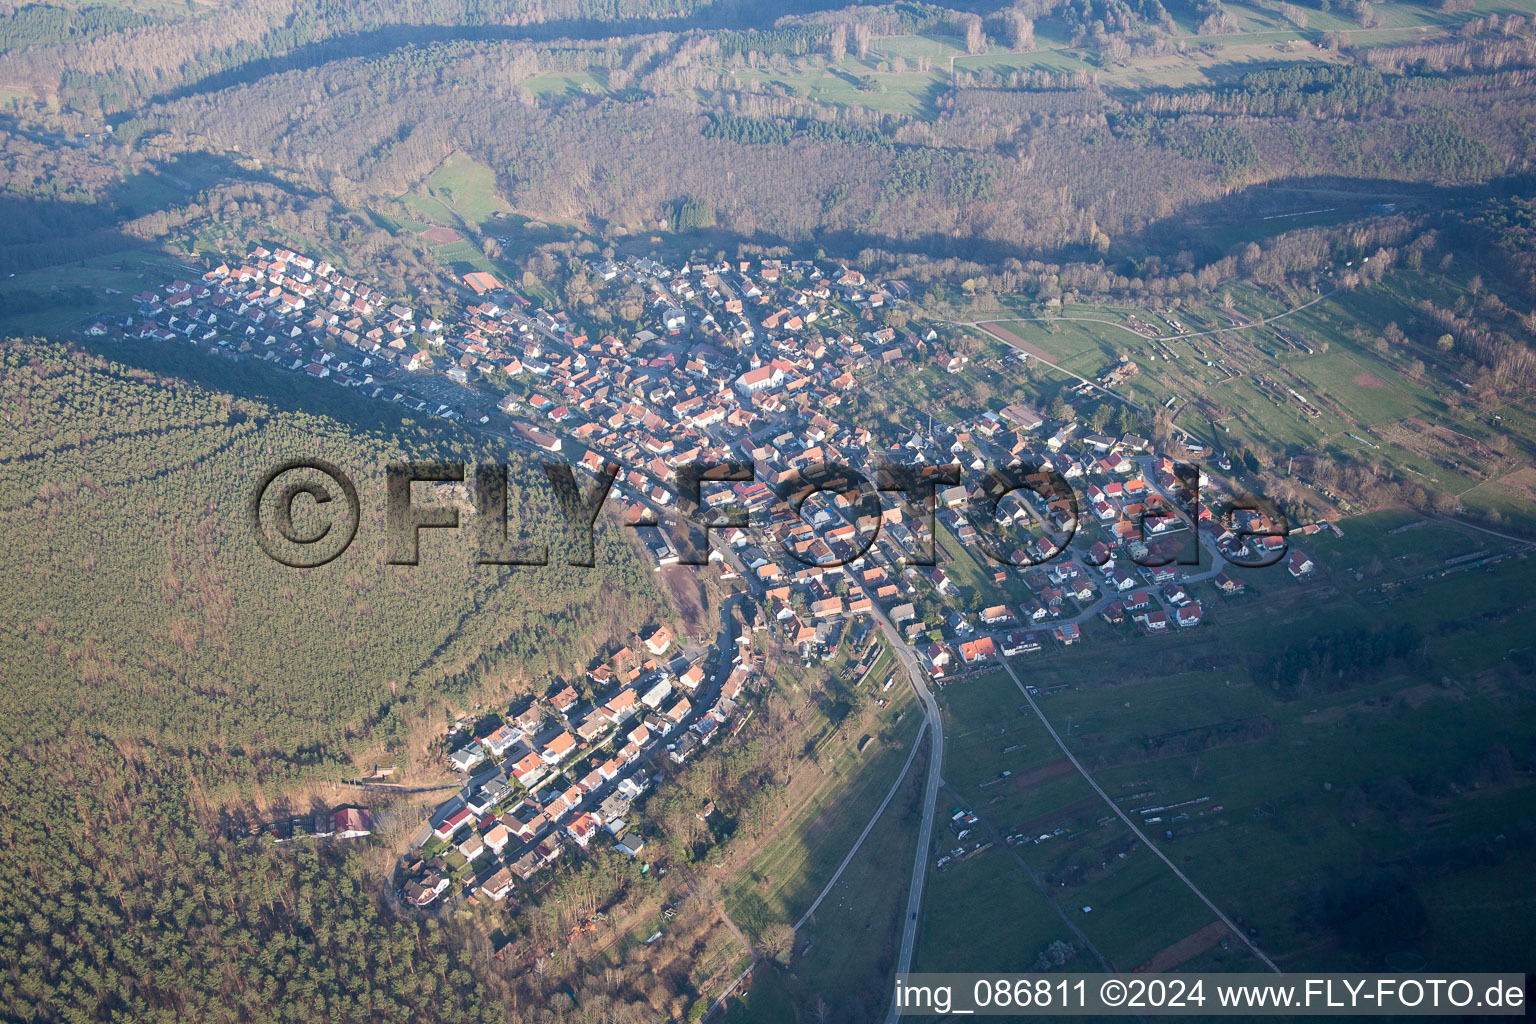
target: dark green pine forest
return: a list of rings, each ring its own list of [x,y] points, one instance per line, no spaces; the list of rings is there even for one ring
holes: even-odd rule
[[[613,527],[599,534],[598,569],[493,569],[470,566],[472,538],[439,532],[424,541],[420,567],[386,566],[382,536],[383,466],[393,458],[513,456],[448,448],[426,430],[365,430],[341,421],[231,396],[54,345],[12,342],[0,352],[0,536],[8,582],[0,593],[0,644],[7,653],[0,707],[0,765],[9,811],[0,822],[0,960],[0,1019],[23,1021],[156,1020],[384,1021],[505,1019],[505,1011],[470,968],[484,934],[446,942],[438,923],[386,907],[380,865],[341,845],[278,848],[245,839],[243,814],[304,787],[351,777],[354,754],[409,763],[412,727],[442,718],[439,702],[470,696],[488,672],[535,680],[576,663],[660,611],[660,594]],[[347,468],[362,495],[363,521],[353,547],[328,567],[299,571],[274,564],[256,549],[242,512],[259,474],[280,458],[314,453]],[[561,543],[540,515],[526,466],[514,468],[511,536]]]

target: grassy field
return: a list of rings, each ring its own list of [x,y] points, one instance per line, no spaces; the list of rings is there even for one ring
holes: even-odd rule
[[[1069,918],[1109,963],[1127,970],[1212,921],[1209,911],[1157,860],[1146,852],[1072,768],[1029,710],[1011,679],[997,672],[949,685],[942,694],[948,738],[946,780],[983,821],[1005,835],[1028,828],[1030,836],[1062,829],[1062,834],[1035,844],[999,845],[933,873],[926,892],[918,961],[927,970],[1024,970],[1054,941],[1070,942],[1079,951],[1068,969],[1099,970],[1098,958],[1063,918]],[[945,796],[938,811],[944,823],[957,796]],[[937,841],[942,849],[954,844],[952,833]],[[1008,781],[997,781],[1004,769],[1014,773]]]
[[[491,168],[460,153],[453,153],[430,176],[427,183],[431,197],[438,198],[468,223],[478,225],[498,213],[510,211],[510,207],[498,194],[494,173]]]
[[[754,972],[744,996],[732,1002],[723,1018],[724,1024],[790,1024],[797,1019],[792,995],[784,971],[766,963],[758,966]]]
[[[1006,849],[995,848],[937,871],[930,869],[925,886],[924,903],[913,967],[914,971],[1025,971],[1053,941],[1073,941],[1072,933]],[[1095,970],[1096,965],[1082,957],[1069,964],[1069,969]]]
[[[1512,542],[1480,533],[1449,523],[1426,520],[1423,516],[1408,510],[1390,510],[1347,520],[1343,538],[1324,533],[1312,538],[1297,538],[1297,544],[1322,563],[1345,572],[1379,559],[1388,575],[1405,576],[1442,566],[1446,560],[1482,551],[1494,553],[1507,551],[1514,547]]]
[[[500,277],[508,277],[506,270],[490,259],[469,240],[464,239],[445,246],[434,247],[434,253],[439,261],[445,264],[458,276],[474,271],[490,272]]]
[[[1337,62],[1340,54],[1319,48],[1324,32],[1343,29],[1359,40],[1378,44],[1427,39],[1455,29],[1462,21],[1494,11],[1480,7],[1471,13],[1444,13],[1430,3],[1372,4],[1376,22],[1368,30],[1340,12],[1324,12],[1308,5],[1309,24],[1305,30],[1288,23],[1269,7],[1253,3],[1232,3],[1225,8],[1237,17],[1238,32],[1226,35],[1198,36],[1198,19],[1189,10],[1175,9],[1176,32],[1187,44],[1182,52],[1141,57],[1118,64],[1111,62],[1095,47],[1066,37],[1060,24],[1047,20],[1036,25],[1036,50],[1016,53],[995,45],[983,54],[967,54],[962,39],[940,30],[874,38],[865,61],[850,55],[833,67],[791,67],[731,72],[740,81],[752,80],[780,85],[795,95],[829,104],[934,119],[938,113],[935,98],[955,73],[1006,75],[1017,70],[1092,71],[1107,85],[1130,89],[1176,88],[1204,85],[1231,79],[1255,67],[1303,61]],[[539,93],[557,96],[602,87],[599,81],[568,81],[575,76],[537,76],[551,81]],[[1531,13],[1529,0],[1513,0],[1502,5],[1501,13]]]
[[[1084,54],[1074,50],[1046,48],[1025,52],[1012,52],[1000,49],[995,49],[981,55],[962,55],[955,58],[954,67],[957,72],[976,74],[988,71],[998,75],[1006,75],[1019,70],[1041,70],[1059,73],[1091,69],[1095,66]]]
[[[1438,958],[1450,970],[1478,970],[1477,965],[1500,962],[1506,958],[1510,949],[1529,949],[1536,944],[1536,916],[1530,912],[1536,897],[1530,890],[1528,868],[1523,864],[1512,862],[1465,872],[1459,875],[1433,880],[1424,886],[1423,895],[1435,932],[1445,932],[1463,937],[1454,948],[1446,948]]]
[[[1086,376],[1095,376],[1121,352],[1128,352],[1146,343],[1132,334],[1103,324],[1085,322],[1086,317],[1122,322],[1125,313],[1115,310],[1103,310],[1093,307],[1073,306],[1062,310],[1059,315],[1062,319],[1046,323],[1023,321],[989,324],[990,329],[1006,337],[1011,336],[1051,356],[1051,361],[1067,370]],[[1020,317],[1033,317],[1039,314],[1021,309],[1016,315]],[[1009,313],[997,313],[996,319],[1008,321]]]
[[[452,154],[431,173],[420,188],[397,198],[424,223],[455,227],[477,227],[500,213],[508,213],[512,208],[498,193],[494,172],[491,168],[461,153]]]
[[[991,672],[950,682],[941,691],[941,707],[945,720],[947,763],[945,767],[945,780],[969,801],[991,800],[1002,795],[1012,800],[1021,787],[1013,785],[981,788],[984,783],[994,783],[1002,770],[1010,770],[1018,777],[1060,760],[1060,753],[1032,716],[1006,673]]]
[[[1342,820],[1343,795],[1353,787],[1417,772],[1424,764],[1458,764],[1487,740],[1488,715],[1446,699],[1427,702],[1420,710],[1349,710],[1338,716],[1321,707],[1296,708],[1277,720],[1278,733],[1273,741],[1204,751],[1198,756],[1119,767],[1103,772],[1104,784],[1132,784],[1158,802],[1209,796],[1213,810],[1163,845],[1226,911],[1255,924],[1261,941],[1273,955],[1304,956],[1317,937],[1298,923],[1334,874],[1354,871],[1373,854],[1389,859],[1418,840],[1407,827],[1378,820],[1365,833]],[[1146,707],[1148,684],[1136,688],[1134,704]],[[1349,701],[1389,695],[1355,692]],[[1332,952],[1311,963],[1338,962]],[[1251,885],[1253,877],[1271,880],[1263,888]],[[1436,735],[1426,743],[1425,730]]]
[[[1007,305],[993,317],[1004,321],[989,328],[1074,373],[1092,378],[1123,355],[1131,358],[1142,371],[1120,388],[1148,406],[1176,408],[1178,425],[1220,449],[1248,448],[1282,464],[1291,455],[1309,452],[1334,460],[1346,456],[1386,468],[1400,477],[1463,498],[1468,507],[1516,526],[1535,523],[1536,475],[1508,438],[1536,425],[1525,404],[1505,404],[1494,413],[1469,401],[1454,368],[1433,350],[1416,303],[1426,299],[1448,308],[1467,292],[1459,271],[1425,272],[1394,269],[1376,285],[1326,295],[1273,293],[1238,283],[1229,289],[1236,311],[1251,320],[1249,326],[1234,329],[1215,306],[1181,306],[1166,314],[1182,322],[1178,333],[1154,310],[1072,303],[1044,315],[1028,304]],[[1133,313],[1162,336],[1146,337],[1125,330]],[[1409,331],[1404,340],[1386,343],[1392,323]],[[1311,347],[1311,353],[1291,346],[1281,333]]]
[[[986,824],[1001,831],[1011,831],[1023,818],[1035,816],[1030,803],[1043,797],[1047,807],[1073,802],[1090,792],[1076,777],[1060,778],[1041,784],[1021,781],[1060,759],[1047,734],[1033,718],[1020,714],[1021,697],[1006,674],[995,671],[948,684],[940,694],[946,737],[945,781],[951,792],[941,793],[936,817],[934,857],[956,845],[956,837],[948,822],[955,803],[973,807]],[[1007,846],[1001,845],[928,873],[914,969],[952,971],[1001,969],[1024,970],[1053,940],[1072,941],[1074,937]],[[1017,781],[999,783],[1001,771],[1013,770]]]
[[[591,94],[601,95],[607,91],[606,75],[600,71],[571,71],[567,72],[548,72],[532,76],[523,82],[523,86],[543,100],[557,100],[572,96]]]
[[[952,57],[965,55],[965,50],[961,38],[936,33],[877,37],[872,41],[871,52],[884,57],[899,57],[909,60],[928,58],[935,61],[946,60]]]
[[[798,934],[798,951],[790,972],[799,1005],[814,1009],[819,1000],[851,1020],[875,1019],[885,1002],[904,910],[915,842],[912,824],[918,814],[926,768],[925,755],[920,754],[902,787],[822,905]]]
[[[1264,596],[1212,604],[1211,626],[1161,642],[1101,643],[1019,659],[1030,683],[1069,690],[1040,698],[1042,709],[1121,808],[1141,811],[1155,842],[1288,969],[1354,963],[1377,970],[1380,952],[1332,944],[1320,919],[1329,891],[1352,880],[1433,853],[1437,864],[1514,827],[1534,806],[1528,773],[1497,774],[1498,750],[1528,750],[1533,740],[1530,675],[1509,660],[1534,657],[1523,616],[1531,591],[1529,562],[1517,561],[1398,586],[1388,600],[1372,586],[1444,565],[1445,561],[1501,542],[1437,523],[1393,534],[1413,516],[1383,515],[1345,523],[1345,539],[1304,538],[1301,543],[1335,571],[1311,586],[1249,570]],[[1052,771],[1055,749],[995,674],[951,685],[942,693],[950,741],[946,779],[997,827],[1065,828],[1064,835],[1019,849],[1105,956],[1126,970],[1210,921],[1209,912],[1107,812],[1075,774]],[[1324,679],[1282,700],[1271,687],[1267,653],[1306,637],[1385,623],[1415,623],[1425,634],[1426,667],[1392,669],[1338,686]],[[1478,890],[1455,871],[1418,886],[1432,926],[1401,944],[1439,967],[1472,962],[1460,951],[1473,947],[1504,963],[1479,933],[1462,894]],[[1148,739],[1239,720],[1264,720],[1273,733],[1170,755],[1149,752]],[[924,926],[936,948],[959,937],[947,920],[988,913],[936,879]],[[1032,781],[1025,792],[982,786],[1005,768]],[[1251,969],[1239,944],[1197,961]],[[1501,920],[1518,915],[1523,904],[1513,897],[1489,903]],[[1358,581],[1346,567],[1384,562],[1378,575]],[[952,870],[980,872],[991,851]],[[1503,855],[1530,868],[1531,853],[1523,847]]]
[[[73,334],[87,318],[103,314],[127,315],[136,308],[130,297],[146,289],[156,289],[163,282],[192,273],[184,263],[169,254],[148,247],[114,252],[70,264],[61,285],[60,267],[52,267],[0,279],[0,299],[10,306],[0,325],[7,334]]]
[[[1139,847],[1127,852],[1125,860],[1116,859],[1112,868],[1095,879],[1073,889],[1073,902],[1077,904],[1079,926],[1106,955],[1117,970],[1129,971],[1152,958],[1154,954],[1213,922],[1216,918],[1162,862]],[[1126,830],[1118,825],[1104,837],[1112,841]],[[1259,970],[1262,965],[1254,958],[1245,969]],[[1081,860],[1084,851],[1080,849],[1075,853]]]
[[[758,934],[769,925],[778,922],[794,924],[826,883],[892,785],[912,746],[922,717],[910,712],[915,703],[909,686],[903,684],[888,691],[890,705],[861,726],[850,726],[817,741],[816,765],[805,770],[805,777],[790,786],[797,807],[729,885],[726,906],[736,922],[751,934]],[[859,741],[899,715],[892,744],[869,743],[860,753]]]
[[[934,521],[935,539],[947,556],[939,556],[939,560],[946,574],[961,588],[964,600],[957,602],[960,607],[974,611],[1006,601],[1006,594],[994,583],[989,565],[994,565],[979,544],[974,546],[963,544],[941,523]]]
[[[458,218],[445,204],[433,196],[412,192],[398,197],[400,202],[417,217],[422,225],[453,225],[458,223]]]
[[[1496,512],[1503,525],[1528,531],[1536,530],[1536,469],[1526,467],[1499,479],[1481,482],[1459,496],[1463,504],[1484,515]]]
[[[751,956],[733,934],[724,927],[709,931],[701,949],[697,949],[689,963],[690,977],[693,987],[700,991],[719,991],[751,963]],[[766,1002],[771,1002],[774,997],[767,997]]]

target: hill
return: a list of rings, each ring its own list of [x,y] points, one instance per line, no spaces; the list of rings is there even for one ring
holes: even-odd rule
[[[391,459],[445,454],[430,432],[387,434],[203,389],[51,344],[10,342],[0,352],[0,539],[13,581],[0,597],[6,684],[0,707],[0,763],[10,791],[0,853],[9,968],[0,984],[0,1015],[8,1019],[491,1020],[484,990],[460,971],[473,948],[427,938],[436,925],[391,915],[375,892],[378,864],[364,872],[364,854],[309,847],[289,854],[245,840],[235,825],[242,802],[340,778],[364,749],[409,762],[411,731],[448,702],[469,702],[489,678],[533,678],[560,667],[657,613],[660,595],[612,530],[600,534],[599,569],[494,570],[469,566],[468,538],[433,535],[418,567],[385,565],[382,539],[383,465]],[[360,539],[346,554],[319,570],[288,569],[260,554],[243,514],[253,483],[270,465],[294,453],[317,454],[348,468],[363,495]],[[514,511],[511,530],[536,535],[548,527]]]

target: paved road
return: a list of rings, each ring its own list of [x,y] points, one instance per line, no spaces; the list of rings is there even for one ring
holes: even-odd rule
[[[926,868],[932,856],[932,832],[939,789],[942,784],[943,730],[937,703],[927,685],[927,677],[917,660],[916,655],[877,604],[874,612],[899,659],[905,667],[922,702],[930,730],[932,752],[916,851],[901,944],[895,969],[898,974],[911,971]],[[1184,584],[1213,578],[1221,572],[1225,564],[1209,531],[1197,531],[1198,540],[1212,558],[1212,566],[1200,572],[1179,577]],[[1278,970],[1166,857],[1142,836],[1142,841],[1170,866],[1181,879],[1272,969]],[[1072,617],[1053,621],[1049,625],[1084,622],[1097,614],[1120,595],[1111,592]],[[1077,763],[1038,708],[1006,660],[999,661],[1005,667],[1049,731],[1073,763]],[[1140,832],[1078,764],[1079,770],[1139,837]],[[1186,524],[1194,528],[1191,518],[1169,499],[1168,503]],[[896,1024],[894,1004],[887,1017],[887,1024]],[[1158,489],[1152,473],[1146,472],[1149,486]]]
[[[730,996],[753,971],[759,962],[754,958],[719,995],[714,1000],[701,1020],[701,1024],[705,1024],[713,1018],[716,1013],[725,1007],[725,1002]]]
[[[1181,566],[1178,582],[1186,585],[1210,580],[1223,572],[1227,564],[1210,529],[1197,529],[1187,513],[1182,509],[1158,487],[1153,474],[1149,470],[1142,475],[1151,489],[1164,498],[1170,511],[1184,522],[1185,526],[1196,531],[1198,541],[1210,560],[1210,566],[1198,572],[1187,572],[1195,566]],[[1108,591],[1094,602],[1073,615],[1037,623],[1026,623],[999,630],[982,630],[977,632],[976,637],[989,636],[996,640],[1021,629],[1048,630],[1058,626],[1084,623],[1101,613],[1111,603],[1124,597],[1120,591]],[[1160,596],[1160,591],[1149,582],[1139,588]],[[1064,551],[1059,557],[1066,560],[1077,557]],[[1151,462],[1151,458],[1137,461]]]
[[[898,658],[905,668],[924,709],[930,740],[930,757],[921,818],[900,949],[895,969],[898,974],[909,972],[915,945],[918,919],[927,865],[932,857],[932,834],[935,812],[942,775],[944,741],[942,723],[937,703],[927,684],[927,679],[913,652],[880,606],[875,604],[874,613]],[[897,1016],[893,1000],[887,1019],[888,1024],[895,1024]]]
[[[932,834],[942,777],[944,737],[941,718],[938,706],[916,654],[882,610],[876,605],[875,615],[909,677],[923,707],[930,744],[930,762],[926,781],[922,816],[920,823],[896,972],[903,973],[910,971],[916,940],[918,922],[927,867],[932,855]],[[892,788],[826,887],[796,925],[797,930],[804,925],[852,859],[901,784],[921,743],[921,731],[907,762]],[[1271,968],[1278,970],[1194,885],[1145,838],[1079,765],[1079,770],[1149,848],[1165,861],[1186,884]],[[1219,573],[1224,563],[1216,549],[1214,539],[1197,530],[1201,544],[1210,551],[1214,564],[1203,572],[1183,577],[1184,582],[1193,582],[1211,578]],[[1054,621],[1050,625],[1084,622],[1101,611],[1119,595],[1106,593],[1101,599],[1072,617]],[[1003,663],[1019,688],[1068,757],[1077,764],[1038,709],[1009,665]],[[750,964],[712,1004],[711,1013],[718,1009],[752,970]],[[1088,379],[1047,362],[1052,368],[1082,381],[1109,395],[1138,408],[1134,403]],[[728,548],[727,557],[750,585],[750,577]],[[662,522],[675,517],[675,511],[651,507]],[[979,323],[970,324],[1006,344],[1005,340]],[[888,1024],[895,1024],[896,1014],[893,1004],[887,1018]],[[1174,505],[1175,509],[1188,525],[1191,520]],[[1223,333],[1224,329],[1181,336]],[[1137,460],[1143,462],[1143,471],[1150,469],[1149,460]],[[1149,483],[1155,488],[1151,473],[1146,473]],[[730,623],[726,622],[726,637],[730,638]],[[725,612],[728,621],[730,603]],[[1124,325],[1110,324],[1128,330]]]
[[[561,816],[561,821],[569,822],[598,807],[618,788],[621,781],[648,773],[653,762],[666,754],[667,738],[681,739],[689,730],[715,703],[733,667],[733,658],[737,651],[737,623],[733,614],[746,596],[738,593],[727,598],[720,607],[721,627],[719,650],[714,672],[692,693],[681,693],[693,703],[689,714],[664,736],[652,738],[636,759],[624,770],[589,793],[574,807]],[[491,864],[510,865],[549,835],[565,833],[565,825],[555,823],[528,840],[509,846]],[[633,720],[628,720],[620,729],[634,728]],[[726,916],[727,924],[741,936],[734,923]],[[463,895],[457,892],[451,901],[443,901],[446,906]],[[479,877],[494,869],[489,863]],[[563,766],[550,777],[558,778]],[[715,732],[717,737],[722,734],[722,727]],[[743,943],[752,948],[742,935]]]
[[[871,611],[884,633],[897,659],[905,669],[922,706],[925,721],[902,770],[886,797],[828,884],[795,926],[796,930],[803,926],[834,884],[899,788],[921,744],[922,732],[927,730],[930,740],[930,758],[923,800],[923,812],[920,823],[896,972],[909,971],[915,945],[917,921],[927,866],[931,859],[932,833],[939,790],[942,785],[943,731],[938,705],[927,683],[927,677],[915,654],[881,607],[877,603]],[[734,550],[727,547],[722,551],[727,560],[755,591],[755,584]],[[714,1005],[719,1006],[749,972],[744,972],[722,994]],[[895,1008],[893,1004],[887,1021],[896,1024]]]

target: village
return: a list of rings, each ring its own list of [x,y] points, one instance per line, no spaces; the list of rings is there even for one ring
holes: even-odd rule
[[[0,754],[16,807],[6,820],[4,1020],[608,1024],[862,1024],[1023,1012],[1023,993],[1202,978],[1250,1007],[1311,977],[1474,978],[1473,997],[1509,1010],[1536,946],[1536,581],[1536,0],[751,4],[658,0],[521,4],[18,1],[0,22],[5,183],[0,266],[1,512],[10,564]]]
[[[465,274],[463,316],[441,321],[301,253],[258,246],[240,260],[138,295],[139,315],[121,323],[92,322],[89,334],[196,345],[213,357],[258,360],[492,435],[539,457],[560,456],[594,473],[620,467],[608,500],[637,531],[657,568],[676,563],[677,468],[688,463],[750,462],[754,479],[707,484],[700,501],[707,510],[745,512],[753,526],[712,528],[709,559],[723,579],[745,581],[744,604],[708,664],[683,657],[664,628],[589,670],[585,698],[567,683],[502,715],[461,723],[451,738],[451,765],[467,777],[461,793],[436,809],[402,864],[400,897],[420,907],[455,898],[501,901],[551,862],[605,834],[619,851],[642,858],[644,843],[628,809],[652,784],[657,751],[681,764],[735,721],[754,676],[748,631],[763,630],[809,663],[836,648],[847,621],[873,616],[889,624],[939,687],[1000,659],[1080,643],[1091,618],[1128,633],[1152,636],[1200,626],[1211,598],[1242,600],[1242,568],[1268,566],[1305,580],[1314,564],[1292,541],[1329,525],[1285,528],[1252,509],[1221,520],[1212,512],[1230,495],[1202,469],[1174,461],[1139,436],[1098,434],[1074,410],[1103,396],[1089,381],[1071,385],[1066,417],[1049,419],[1021,399],[979,409],[963,422],[889,422],[882,432],[838,422],[838,406],[914,360],[956,374],[968,358],[948,353],[940,328],[903,315],[900,328],[883,322],[882,311],[906,305],[907,287],[825,260],[720,261],[667,267],[645,256],[591,261],[595,280],[645,286],[652,323],[629,336],[592,336],[565,311],[541,309],[490,273]],[[932,504],[887,500],[874,521],[846,493],[788,515],[778,487],[812,466],[906,463],[934,482]],[[1041,486],[989,504],[978,473],[986,465],[1025,465],[1070,483],[1070,496]],[[998,558],[971,556],[982,539]]]
[[[736,641],[734,621],[711,659],[688,660],[668,628],[660,627],[642,639],[639,650],[624,647],[591,668],[582,684],[590,698],[563,682],[536,700],[524,700],[503,714],[458,721],[446,737],[451,767],[467,777],[461,792],[437,807],[413,843],[403,864],[399,896],[419,908],[461,895],[472,902],[506,900],[517,881],[527,883],[569,849],[585,849],[604,832],[619,852],[644,861],[646,842],[627,822],[630,805],[651,787],[656,755],[682,765],[722,733],[741,726],[741,699],[754,680],[752,652]]]

